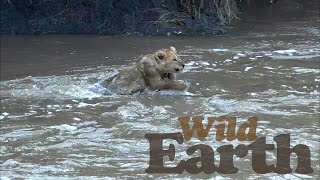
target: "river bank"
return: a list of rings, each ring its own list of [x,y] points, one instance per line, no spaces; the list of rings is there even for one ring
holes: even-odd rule
[[[128,35],[132,34],[137,35],[200,34],[205,33],[214,34],[220,31],[221,25],[226,23],[235,18],[237,11],[237,7],[240,1],[224,1],[218,0],[214,1],[204,0],[197,0],[193,1],[187,0],[176,0],[172,1],[166,0],[151,1],[147,0],[127,1],[120,0],[106,1],[83,0],[81,1],[72,0],[56,1],[33,1],[29,0],[25,1],[11,0],[6,1],[1,1],[1,34],[104,34],[109,35],[124,34]]]
[[[228,29],[230,23],[239,18],[242,19],[248,15],[263,15],[272,18],[277,17],[277,14],[283,16],[298,14],[305,11],[318,11],[319,3],[316,1],[285,0],[279,1],[264,1],[252,1],[248,0],[244,1],[200,0],[175,0],[171,1],[167,0],[149,1],[145,0],[129,1],[118,0],[108,1],[100,1],[86,0],[78,1],[74,0],[54,1],[37,1],[27,0],[25,1],[13,0],[0,1],[1,7],[1,15],[0,34],[12,35],[27,34],[37,35],[54,34],[92,34],[115,35],[172,35],[185,34],[189,35],[193,34],[220,34],[224,32]]]

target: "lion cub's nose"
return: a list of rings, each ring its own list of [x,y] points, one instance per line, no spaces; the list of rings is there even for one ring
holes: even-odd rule
[[[183,69],[185,66],[183,63],[182,65]]]

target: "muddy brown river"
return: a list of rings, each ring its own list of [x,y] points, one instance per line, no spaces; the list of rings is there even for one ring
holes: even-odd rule
[[[235,24],[223,35],[210,36],[128,37],[91,36],[87,35],[1,36],[1,85],[0,146],[1,179],[122,179],[256,179],[318,179],[320,167],[320,133],[319,114],[320,92],[319,86],[320,78],[320,22],[317,11],[306,11],[303,15],[279,18],[243,18],[241,22]],[[291,134],[291,145],[304,144],[310,148],[313,174],[278,174],[274,173],[258,174],[252,169],[250,152],[245,158],[234,157],[234,166],[240,170],[237,174],[202,174],[192,175],[185,172],[181,174],[146,174],[145,170],[149,164],[149,141],[143,136],[147,133],[161,133],[182,132],[178,117],[195,115],[214,116],[229,115],[237,116],[239,125],[252,116],[258,116],[257,137],[266,137],[268,144],[275,144],[273,137],[282,134]],[[167,91],[154,92],[147,90],[140,94],[126,95],[108,94],[100,82],[118,71],[131,65],[143,54],[147,54],[174,45],[187,64],[184,72],[178,75],[177,79],[185,81],[190,86],[185,92]],[[175,144],[176,154],[174,161],[165,158],[165,165],[175,166],[182,160],[190,158],[185,152],[186,148],[199,143],[209,145],[214,149],[225,144],[247,144],[251,142],[227,141],[216,142],[214,131],[210,131],[209,136],[202,142],[194,138],[190,141],[181,145],[171,141],[165,141],[164,148],[168,148],[170,143]],[[276,151],[267,151],[268,164],[276,164]],[[295,155],[291,155],[291,168],[295,169],[298,161]],[[219,154],[215,153],[215,163],[218,164]]]

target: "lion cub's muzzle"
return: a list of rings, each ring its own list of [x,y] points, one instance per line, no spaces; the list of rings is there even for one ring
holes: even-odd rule
[[[179,68],[175,68],[175,71],[178,72],[182,71],[184,69],[185,65],[183,64],[180,65],[183,67]]]

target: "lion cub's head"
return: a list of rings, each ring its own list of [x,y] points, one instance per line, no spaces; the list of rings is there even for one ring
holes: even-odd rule
[[[160,50],[154,54],[155,56],[156,61],[158,65],[158,70],[162,73],[174,73],[181,72],[184,68],[185,64],[184,64],[183,60],[181,60],[175,48],[173,47],[168,48],[170,49],[166,49]]]

